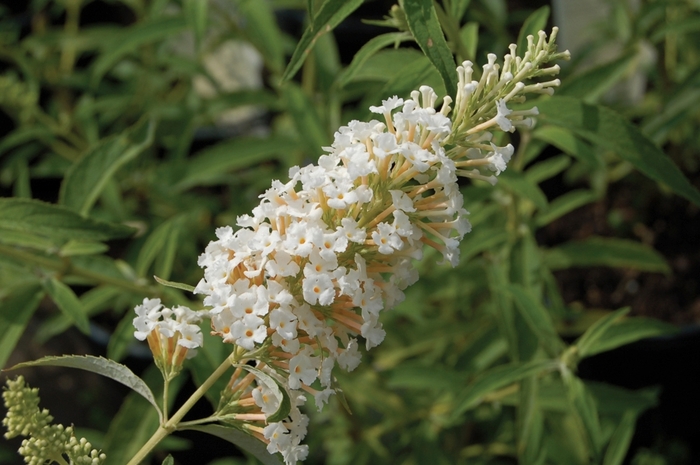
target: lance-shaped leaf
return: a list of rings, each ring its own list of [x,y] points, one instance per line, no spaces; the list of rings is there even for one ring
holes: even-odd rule
[[[366,62],[371,57],[379,51],[392,44],[397,44],[411,39],[410,34],[403,32],[395,32],[380,35],[371,39],[355,54],[351,62],[338,78],[338,82],[341,87],[345,86],[351,81]]]
[[[265,444],[251,435],[234,428],[217,425],[203,425],[201,426],[190,426],[182,430],[187,430],[198,431],[218,437],[227,441],[248,452],[259,460],[265,465],[282,465],[278,455],[273,455],[267,452]]]
[[[574,375],[570,374],[564,378],[567,391],[567,395],[575,417],[590,443],[592,454],[596,457],[601,453],[603,445],[603,440],[597,405],[592,395],[582,380]],[[595,459],[594,462],[599,462]]]
[[[133,26],[122,29],[116,34],[104,43],[103,48],[104,52],[92,63],[92,83],[97,84],[108,70],[126,55],[146,44],[172,37],[187,28],[188,24],[182,16],[162,17],[149,21],[140,22]]]
[[[59,203],[85,216],[87,215],[105,186],[120,167],[137,156],[152,143],[155,129],[155,121],[143,120],[135,126],[120,134],[104,140],[90,150],[71,167],[63,181],[59,196]]]
[[[603,318],[601,324],[605,326],[601,332],[601,328],[591,331],[598,323],[594,324],[576,343],[579,348],[579,356],[583,358],[614,349],[618,347],[648,338],[675,334],[679,330],[674,325],[650,318],[636,317],[619,321],[615,318],[616,312]],[[611,324],[607,319],[609,318],[614,319]],[[591,335],[584,339],[590,332]]]
[[[114,380],[128,387],[143,397],[154,406],[154,407],[162,419],[162,413],[151,390],[144,381],[131,371],[128,367],[108,359],[88,355],[84,356],[70,355],[57,357],[53,356],[48,356],[34,361],[24,362],[16,365],[6,370],[13,370],[21,368],[39,366],[54,366],[80,369],[98,374]]]
[[[537,214],[534,219],[537,226],[541,227],[546,225],[566,214],[571,212],[576,209],[593,202],[598,199],[598,195],[594,192],[584,189],[575,189],[560,196],[555,199],[549,204],[547,208]]]
[[[603,465],[622,465],[624,459],[626,455],[634,433],[636,420],[636,414],[632,411],[628,411],[623,414],[622,419],[613,433],[605,453],[603,460]]]
[[[37,234],[61,241],[71,240],[102,241],[130,236],[134,232],[132,228],[82,217],[78,214],[63,207],[35,200],[12,198],[0,198],[0,228],[18,232]]]
[[[527,37],[530,35],[534,36],[536,42],[538,31],[545,29],[550,15],[550,7],[546,5],[531,13],[525,21],[519,32],[518,39],[516,43],[520,53],[524,53],[527,49]]]
[[[522,285],[516,284],[512,284],[507,288],[521,314],[534,333],[537,334],[538,339],[550,356],[557,356],[565,346],[559,337],[554,326],[551,316],[538,300],[533,297]]]
[[[46,280],[42,283],[44,287],[63,314],[69,317],[75,324],[82,333],[89,334],[89,321],[86,313],[80,301],[70,287],[55,278],[51,278]]]
[[[288,417],[291,409],[291,401],[287,391],[283,388],[269,375],[261,370],[246,364],[241,364],[234,367],[239,367],[255,375],[257,382],[264,385],[268,389],[279,403],[279,407],[275,413],[267,417],[267,422],[269,423],[281,421]]]
[[[553,370],[556,366],[555,362],[548,360],[537,360],[524,363],[513,363],[502,365],[486,371],[472,383],[466,387],[461,396],[457,399],[455,408],[451,417],[456,420],[461,414],[477,405],[485,395],[519,381],[526,377]]]
[[[320,36],[331,31],[364,2],[361,0],[325,0],[318,9],[309,26],[304,32],[282,77],[282,82],[291,79],[297,72],[312,49],[315,43]]]
[[[241,11],[245,20],[242,25],[246,36],[262,55],[270,69],[276,73],[281,72],[284,65],[284,43],[277,25],[272,5],[267,2],[261,2],[257,0],[242,0],[237,3],[237,6]]]
[[[19,286],[13,289],[6,298],[0,301],[0,367],[4,366],[22,335],[24,330],[39,304],[44,295],[38,283],[31,283]]]
[[[636,55],[632,53],[628,53],[613,61],[594,68],[586,72],[565,80],[560,90],[556,91],[558,95],[576,97],[583,99],[587,103],[595,103],[615,84],[628,75],[631,68],[638,59]]]
[[[228,173],[232,171],[262,164],[266,162],[281,158],[283,154],[295,149],[300,144],[291,139],[274,135],[266,138],[260,138],[252,137],[231,139],[206,148],[198,152],[188,160],[186,173],[175,186],[175,190],[182,191],[198,185],[207,185],[216,183],[228,178]]]
[[[542,122],[567,128],[584,138],[614,152],[622,159],[630,163],[649,178],[665,184],[678,194],[700,206],[700,191],[694,187],[672,160],[657,147],[623,116],[606,107],[587,104],[578,99],[567,97],[553,97],[538,101],[539,117]]]
[[[404,0],[400,2],[405,13],[407,22],[410,30],[419,46],[438,71],[443,80],[448,95],[455,97],[457,88],[457,81],[456,64],[442,31],[433,2],[420,0]]]
[[[629,313],[630,309],[629,307],[625,307],[609,314],[594,323],[575,343],[579,356],[583,358],[590,355],[590,350],[613,324]]]
[[[635,269],[642,271],[670,273],[670,269],[664,257],[647,245],[629,240],[599,237],[591,237],[583,241],[572,241],[544,251],[544,262],[551,269],[555,270],[578,266],[604,266]]]

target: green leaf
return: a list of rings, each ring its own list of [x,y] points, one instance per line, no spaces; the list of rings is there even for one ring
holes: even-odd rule
[[[84,310],[81,303],[70,287],[55,278],[52,278],[42,281],[45,289],[54,301],[63,314],[69,317],[76,325],[80,331],[86,334],[90,334],[89,321],[87,315]]]
[[[28,232],[21,232],[13,231],[2,228],[0,228],[0,243],[2,243],[35,249],[35,250],[46,251],[52,250],[57,247],[56,242],[39,235],[32,234]]]
[[[234,428],[217,425],[205,425],[201,426],[190,426],[182,430],[200,431],[223,439],[233,444],[249,453],[262,462],[263,465],[281,465],[280,456],[269,454],[264,443],[251,435]]]
[[[67,257],[77,255],[91,255],[100,254],[107,251],[110,248],[104,244],[99,242],[79,241],[71,240],[61,247],[58,255],[62,257]]]
[[[590,326],[582,336],[576,341],[574,345],[577,349],[578,353],[581,358],[588,356],[590,349],[604,334],[611,325],[630,312],[630,307],[625,307],[609,314],[600,319]]]
[[[0,228],[23,233],[37,234],[58,240],[75,240],[98,241],[127,237],[134,232],[132,228],[82,217],[78,214],[63,207],[35,200],[10,198],[0,198]]]
[[[641,271],[670,273],[670,268],[663,256],[647,245],[631,240],[593,236],[581,241],[572,241],[544,251],[544,262],[549,268],[554,270],[585,266],[604,266],[635,269]]]
[[[405,13],[409,28],[420,48],[439,72],[444,83],[447,95],[455,97],[457,88],[457,81],[456,64],[443,34],[433,3],[429,1],[419,0],[400,0],[400,4]]]
[[[372,105],[384,98],[391,95],[406,96],[413,90],[423,83],[427,82],[430,77],[437,74],[435,69],[426,57],[421,55],[412,59],[387,81],[380,91],[372,95],[372,101],[375,103],[371,103],[365,106]]]
[[[105,285],[104,286],[94,287],[80,296],[80,300],[84,310],[88,316],[94,315],[101,311],[112,307],[114,302],[117,297],[123,294],[123,290],[119,288]],[[65,331],[72,326],[72,319],[61,313],[51,317],[42,323],[35,335],[35,341],[40,344],[45,343],[48,339]]]
[[[172,455],[168,454],[168,456],[163,460],[162,465],[175,465],[174,459],[173,459]],[[201,3],[205,3],[207,2],[203,2]]]
[[[174,228],[171,228],[163,246],[163,252],[156,257],[155,269],[154,270],[156,274],[166,279],[170,277],[175,258],[178,248],[180,245],[179,239],[182,228],[182,222],[177,221]]]
[[[673,128],[687,121],[687,119],[696,109],[700,100],[700,65],[687,73],[688,77],[685,81],[678,85],[674,85],[672,96],[665,97],[663,107],[660,112],[655,113],[646,119],[641,125],[642,131],[650,137],[657,145],[661,145],[665,140],[669,132]]]
[[[510,238],[509,232],[498,229],[484,227],[475,229],[460,245],[460,254],[462,262],[467,262],[473,257],[482,252],[504,243]]]
[[[104,51],[92,64],[92,83],[97,84],[108,70],[126,55],[143,45],[165,39],[185,30],[188,25],[185,18],[168,16],[138,23],[133,26],[121,29],[113,38],[101,46]]]
[[[636,421],[636,414],[631,411],[626,411],[620,422],[613,433],[605,453],[603,460],[602,465],[622,465],[630,445],[634,433]]]
[[[525,173],[526,178],[533,183],[538,184],[543,181],[551,178],[562,172],[571,165],[571,158],[567,155],[562,154],[539,162],[529,167]]]
[[[590,145],[576,136],[570,130],[555,126],[545,126],[534,130],[533,135],[535,138],[546,142],[553,145],[564,152],[575,157],[590,168],[604,168],[604,164],[602,159]]]
[[[160,417],[163,417],[161,411],[152,392],[145,382],[131,371],[128,367],[108,359],[88,355],[84,356],[70,355],[56,357],[49,356],[33,361],[18,364],[6,370],[13,370],[21,368],[39,366],[54,366],[80,369],[98,374],[114,380],[126,386],[146,399],[155,409]]]
[[[548,203],[545,195],[540,188],[521,173],[510,170],[508,170],[499,175],[499,181],[509,190],[515,194],[531,201],[540,209],[547,209]]]
[[[512,296],[517,308],[520,310],[522,316],[533,331],[550,356],[555,357],[560,354],[564,346],[556,331],[550,314],[524,287],[518,284],[511,284],[507,290]]]
[[[283,42],[271,5],[267,2],[261,2],[258,0],[242,0],[236,4],[245,18],[242,26],[247,37],[263,56],[267,64],[272,71],[276,73],[281,73],[284,65],[284,53]]]
[[[304,32],[294,51],[291,59],[285,70],[281,79],[283,82],[289,80],[295,75],[314,46],[319,37],[331,31],[364,2],[361,0],[325,0],[318,9],[311,22]]]
[[[118,362],[124,358],[127,354],[129,347],[136,342],[134,335],[134,328],[133,321],[135,317],[134,310],[130,311],[127,311],[109,338],[109,341],[107,345],[107,358]]]
[[[538,102],[539,116],[542,122],[567,128],[584,138],[599,145],[604,148],[615,151],[619,157],[628,162],[644,174],[654,180],[665,184],[678,194],[700,206],[700,191],[693,186],[671,159],[660,150],[632,124],[619,114],[608,108],[586,104],[578,99],[567,97],[552,97]]]
[[[182,217],[179,215],[168,219],[156,227],[143,244],[139,252],[134,269],[139,277],[145,277],[149,269],[169,241],[169,239],[173,234],[174,231],[177,236],[177,230],[179,229]]]
[[[567,214],[585,205],[598,200],[598,195],[591,191],[583,189],[577,189],[564,194],[551,201],[548,206],[537,214],[534,219],[535,223],[538,227],[542,227]]]
[[[594,456],[597,457],[601,453],[603,441],[597,406],[593,397],[581,379],[574,375],[569,374],[564,380],[567,388],[567,393],[575,414],[589,441]]]
[[[279,406],[276,412],[267,417],[267,422],[270,423],[282,421],[288,417],[291,409],[291,401],[286,389],[279,385],[278,382],[269,375],[261,370],[246,364],[242,364],[238,365],[233,365],[237,368],[241,368],[255,375],[257,382],[264,385],[274,396],[279,403]]]
[[[398,44],[412,38],[410,34],[403,32],[389,33],[383,34],[373,38],[361,47],[354,56],[351,62],[338,78],[338,86],[343,87],[353,80],[353,79],[358,72],[367,61],[371,57],[384,48],[392,44]]]
[[[299,144],[289,138],[273,136],[262,139],[254,137],[233,139],[225,141],[197,152],[188,162],[184,177],[174,186],[175,190],[182,191],[198,185],[205,185],[221,181],[222,176],[233,171],[260,164],[280,158],[286,153],[297,148]]]
[[[675,21],[666,23],[653,32],[650,38],[653,43],[661,42],[668,34],[677,35],[700,32],[700,18],[695,14],[691,14],[682,19]]]
[[[4,299],[0,301],[0,367],[4,367],[8,359],[12,353],[24,331],[29,321],[43,298],[44,294],[38,283],[29,283],[15,287]]]
[[[201,0],[185,0],[183,3],[183,12],[189,28],[193,31],[198,50],[200,48],[206,32],[207,26],[208,2]]]
[[[629,73],[632,66],[637,61],[637,57],[634,53],[629,53],[609,63],[599,66],[565,81],[561,88],[556,92],[560,96],[578,97],[587,103],[595,103],[614,85],[623,79]]]
[[[450,3],[450,13],[455,17],[458,22],[462,19],[468,7],[472,0],[452,0]]]
[[[86,216],[92,207],[105,186],[119,168],[137,156],[153,142],[155,127],[155,121],[144,120],[123,133],[104,140],[94,147],[71,167],[63,181],[59,195],[59,203]]]
[[[196,287],[183,283],[169,281],[162,279],[157,276],[153,276],[156,281],[160,284],[165,286],[182,290],[193,293]]]
[[[541,445],[544,429],[544,417],[538,401],[539,387],[539,382],[536,376],[532,376],[525,379],[521,382],[520,396],[517,414],[518,440],[517,445],[518,455],[520,459],[520,463],[532,464],[541,463],[538,456],[539,451],[541,456],[544,452]]]
[[[583,353],[579,350],[580,356],[583,358],[614,349],[618,347],[651,337],[656,337],[674,334],[678,332],[678,328],[670,324],[654,319],[639,317],[635,317],[621,321],[609,326],[596,340],[588,342]]]
[[[505,387],[521,380],[529,376],[535,375],[553,370],[557,367],[554,361],[546,360],[537,360],[524,363],[519,362],[498,366],[486,371],[478,378],[464,389],[463,393],[456,399],[456,406],[452,414],[452,418],[456,420],[462,413],[474,407],[480,403],[482,398],[487,394]]]
[[[661,387],[654,387],[632,390],[609,384],[602,382],[596,382],[588,380],[584,382],[595,399],[600,413],[617,417],[621,416],[627,411],[632,411],[638,414],[658,405],[659,396],[661,391]]]
[[[391,371],[391,373],[385,385],[390,389],[405,388],[413,390],[433,390],[431,391],[446,390],[459,391],[464,384],[465,379],[464,375],[453,370],[434,366],[426,366],[416,363],[404,362]],[[437,341],[431,341],[432,347]],[[430,376],[425,375],[430,372]]]
[[[528,16],[520,30],[516,44],[517,44],[517,49],[522,55],[527,49],[527,37],[531,34],[534,38],[535,43],[537,43],[538,37],[538,32],[545,29],[550,15],[550,7],[546,5],[538,9]]]
[[[326,130],[315,108],[309,98],[297,84],[289,82],[284,85],[283,90],[286,106],[292,118],[301,140],[305,143],[307,151],[316,158],[320,157],[324,153],[322,147],[328,145],[329,142]]]
[[[462,47],[466,52],[465,60],[469,60],[473,62],[476,58],[476,54],[478,45],[479,23],[475,22],[468,22],[460,29],[460,39],[462,43]]]

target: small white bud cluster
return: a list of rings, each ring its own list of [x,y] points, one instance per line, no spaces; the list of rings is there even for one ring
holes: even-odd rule
[[[8,379],[3,396],[5,405],[8,411],[2,423],[8,429],[4,436],[8,439],[18,436],[25,436],[18,451],[28,465],[41,465],[55,461],[57,457],[67,457],[71,463],[78,465],[101,465],[106,459],[106,455],[92,448],[91,444],[84,438],[75,438],[73,427],[65,427],[60,424],[52,425],[53,418],[46,409],[40,410],[38,389],[29,387],[21,376],[13,380]]]

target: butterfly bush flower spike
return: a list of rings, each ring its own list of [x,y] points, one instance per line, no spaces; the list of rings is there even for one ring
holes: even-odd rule
[[[473,64],[467,60],[457,68],[459,83],[456,97],[444,96],[439,110],[435,108],[439,97],[429,86],[422,86],[405,99],[394,96],[369,109],[380,119],[352,121],[339,129],[318,164],[291,168],[288,182],[274,181],[251,213],[238,218],[236,228],[228,226],[215,230],[217,239],[209,244],[198,260],[205,273],[194,292],[203,295],[213,333],[233,346],[234,359],[240,363],[251,362],[278,387],[274,389],[257,375],[237,368],[223,397],[218,414],[265,442],[270,453],[280,453],[288,465],[305,458],[309,450],[302,443],[309,420],[298,410],[307,393],[313,395],[319,411],[335,389],[332,373],[335,366],[351,372],[361,362],[360,343],[370,350],[386,338],[379,314],[404,300],[404,290],[419,279],[413,261],[422,257],[424,246],[435,248],[452,267],[459,263],[459,242],[471,229],[458,184],[460,176],[494,183],[514,153],[512,144],[500,147],[493,143],[493,131],[511,132],[520,127],[531,127],[538,109],[512,111],[507,105],[524,102],[527,94],[551,94],[559,80],[540,80],[557,74],[559,66],[545,67],[550,61],[568,58],[568,52],[556,53],[556,27],[549,38],[541,31],[536,39],[529,36],[526,54],[517,57],[515,44],[501,64],[490,54],[478,81],[473,79]],[[190,351],[201,338],[181,326],[191,324],[187,311],[173,320],[176,311],[162,307],[159,301],[148,300],[137,308],[136,336],[162,352],[162,339],[174,337],[178,345]],[[290,406],[281,410],[280,401],[288,397]]]

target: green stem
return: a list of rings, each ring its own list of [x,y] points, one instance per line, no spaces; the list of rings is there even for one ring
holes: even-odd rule
[[[168,421],[169,417],[168,407],[169,391],[170,378],[168,377],[164,379],[163,395],[162,398],[163,406],[162,404],[163,417],[163,421],[166,422]]]
[[[59,455],[51,457],[51,461],[52,460],[60,465],[70,465],[63,457],[63,456],[59,454]]]
[[[180,421],[186,414],[213,385],[231,366],[231,361],[227,358],[207,379],[173,415],[167,422],[159,427],[153,435],[148,441],[134,456],[126,465],[137,465],[142,462],[157,444],[174,431],[175,431]]]
[[[73,263],[60,261],[50,257],[40,256],[12,247],[0,244],[0,255],[5,255],[26,264],[31,264],[60,272],[62,274],[68,274],[81,277],[97,283],[112,285],[139,294],[160,294],[156,288],[103,274],[71,264]]]

